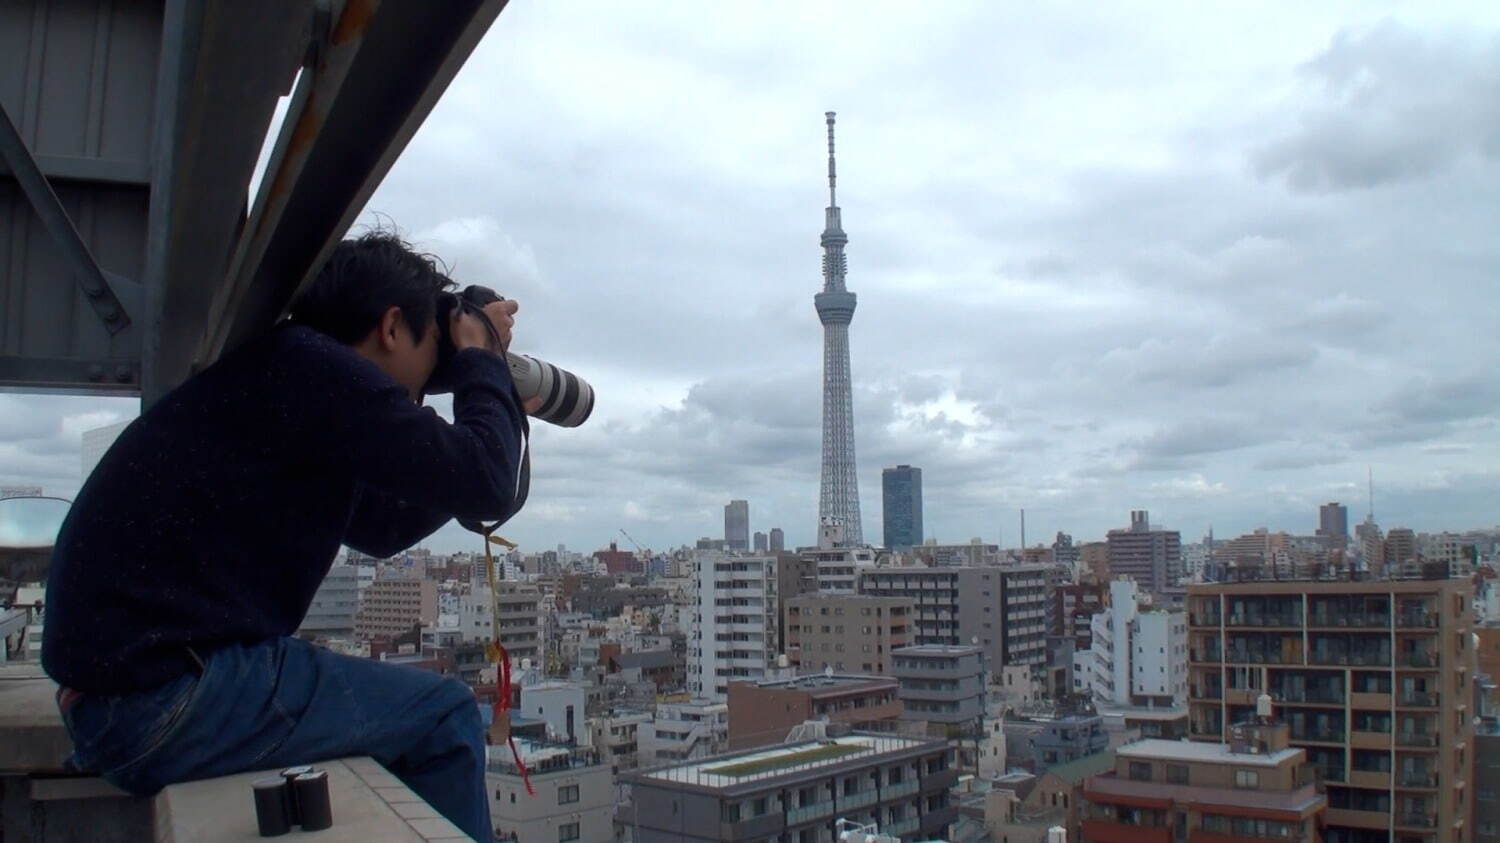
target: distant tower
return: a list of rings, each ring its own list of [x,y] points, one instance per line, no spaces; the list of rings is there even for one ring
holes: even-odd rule
[[[731,551],[746,551],[750,550],[749,539],[749,530],[748,501],[737,499],[729,502],[724,508],[725,531],[724,535],[727,545],[727,549]]]
[[[820,525],[831,520],[842,526],[843,544],[863,545],[854,435],[848,330],[856,305],[856,295],[845,288],[846,259],[843,250],[849,239],[841,227],[841,211],[837,204],[834,147],[835,112],[825,114],[828,134],[828,174],[830,197],[821,243],[824,249],[823,268],[824,290],[815,295],[815,306],[825,330],[823,397],[823,435],[819,515]]]

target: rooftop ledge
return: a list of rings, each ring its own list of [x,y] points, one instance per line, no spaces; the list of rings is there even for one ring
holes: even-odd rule
[[[60,765],[72,746],[55,705],[55,684],[34,664],[0,665],[0,779],[27,781],[25,802],[7,798],[0,819],[4,840],[19,831],[18,841],[92,838],[69,833],[85,829],[110,828],[115,834],[107,839],[151,839],[161,843],[193,841],[261,841],[256,823],[250,782],[275,771],[251,772],[170,786],[152,799],[133,798],[95,777],[67,776]],[[322,841],[463,841],[469,838],[371,758],[360,757],[316,762],[319,768],[327,770],[334,825],[325,831],[293,834]],[[0,790],[13,792],[0,781]],[[99,822],[88,822],[91,813]]]

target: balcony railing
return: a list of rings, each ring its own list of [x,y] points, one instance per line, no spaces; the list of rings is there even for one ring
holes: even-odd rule
[[[1201,688],[1195,687],[1191,692],[1191,696],[1198,699],[1219,700],[1223,698],[1223,690],[1219,687]]]
[[[788,825],[798,824],[830,815],[834,812],[834,801],[823,801],[804,806],[791,808],[787,812],[787,821]]]
[[[1230,650],[1226,657],[1226,661],[1231,663],[1252,664],[1269,664],[1273,665],[1288,664],[1302,664],[1302,657],[1300,652],[1289,653],[1260,651]]]
[[[1202,649],[1194,649],[1191,655],[1192,661],[1206,663],[1222,663],[1223,660],[1222,655],[1219,651],[1213,651]]]
[[[1388,666],[1390,662],[1389,655],[1377,651],[1373,652],[1362,652],[1348,653],[1320,651],[1314,650],[1309,654],[1308,663],[1318,665]]]
[[[1331,614],[1320,612],[1315,612],[1309,617],[1308,626],[1328,628],[1332,627],[1353,628],[1390,628],[1390,615],[1382,613],[1351,613]]]
[[[915,779],[907,781],[883,786],[881,794],[882,798],[887,800],[902,797],[916,792],[919,786],[919,781]]]
[[[1271,688],[1270,694],[1274,700],[1279,702],[1296,703],[1308,703],[1343,704],[1345,700],[1344,694],[1340,691],[1333,690],[1301,688],[1297,689],[1279,689]]]
[[[1228,619],[1226,626],[1239,627],[1291,627],[1300,628],[1302,624],[1302,617],[1298,614],[1285,613],[1287,614],[1257,614],[1231,615]]]
[[[909,817],[904,819],[888,822],[880,825],[880,831],[882,835],[893,836],[899,836],[905,834],[913,833],[918,829],[919,823],[919,817]]]
[[[1314,766],[1323,782],[1341,783],[1346,781],[1346,775],[1345,768],[1341,765],[1334,765],[1316,764]]]
[[[1291,740],[1296,741],[1329,742],[1342,743],[1345,739],[1345,732],[1340,729],[1307,729],[1299,731],[1295,731],[1290,734]]]
[[[1398,815],[1398,826],[1412,828],[1435,828],[1438,822],[1434,815],[1421,812],[1404,812]]]
[[[1190,614],[1190,625],[1195,626],[1219,626],[1221,623],[1221,617],[1216,613],[1203,613],[1195,612]]]
[[[1437,707],[1439,698],[1438,693],[1428,692],[1402,692],[1398,698],[1398,705],[1409,707]]]
[[[857,793],[841,795],[838,799],[838,805],[841,812],[862,807],[875,803],[878,795],[874,789],[868,789]]]
[[[1400,746],[1429,748],[1438,746],[1439,737],[1436,733],[1416,732],[1397,732],[1395,739],[1396,744]]]
[[[1437,628],[1438,624],[1438,615],[1422,610],[1421,612],[1402,612],[1397,614],[1397,628],[1412,629]]]
[[[1436,653],[1426,652],[1409,652],[1401,654],[1398,658],[1398,665],[1420,668],[1435,668],[1439,666],[1439,660]]]
[[[1424,771],[1404,771],[1399,774],[1398,781],[1402,787],[1431,789],[1438,787],[1438,777],[1436,773]]]

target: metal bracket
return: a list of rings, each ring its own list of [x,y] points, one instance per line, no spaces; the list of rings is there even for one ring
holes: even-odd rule
[[[7,165],[45,229],[55,243],[88,301],[111,335],[117,335],[128,327],[132,320],[79,234],[5,109],[0,105],[0,157]]]

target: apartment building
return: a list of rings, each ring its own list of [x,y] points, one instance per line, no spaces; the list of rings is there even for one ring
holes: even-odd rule
[[[980,649],[974,646],[918,645],[899,649],[893,655],[892,672],[899,684],[898,694],[903,708],[902,719],[967,730],[980,730],[985,709],[985,670]]]
[[[727,745],[729,722],[727,703],[701,699],[686,699],[658,703],[652,720],[638,727],[638,760],[642,767],[706,757],[725,751]]]
[[[355,636],[360,639],[391,638],[410,633],[417,627],[435,622],[437,614],[437,597],[436,584],[428,580],[411,577],[393,577],[385,579],[378,579],[365,589],[361,596],[355,618]]]
[[[727,698],[729,681],[737,679],[750,680],[763,678],[776,656],[778,622],[775,603],[776,557],[730,556],[718,551],[700,551],[695,554],[694,606],[688,641],[687,682],[689,691],[696,696],[721,702]]]
[[[1126,706],[1160,705],[1166,707],[1185,704],[1187,695],[1187,617],[1183,611],[1142,610],[1142,596],[1132,579],[1117,579],[1109,584],[1110,598],[1108,607],[1094,615],[1090,623],[1090,648],[1074,654],[1074,690],[1098,702]]]
[[[1230,727],[1228,743],[1200,743],[1147,739],[1117,748],[1113,770],[1089,777],[1085,783],[1082,836],[1087,841],[1138,841],[1142,843],[1170,843],[1174,841],[1236,841],[1281,840],[1317,843],[1328,802],[1303,749],[1290,747],[1287,725],[1263,719]]]
[[[1232,736],[1225,726],[1251,718],[1258,695],[1269,694],[1276,718],[1288,725],[1291,745],[1304,749],[1326,785],[1328,843],[1370,843],[1395,839],[1407,843],[1469,843],[1472,832],[1465,822],[1475,797],[1470,786],[1474,761],[1474,665],[1472,583],[1462,579],[1426,580],[1266,581],[1189,586],[1190,685],[1189,698],[1191,737],[1200,741],[1224,742]]]
[[[902,715],[902,705],[898,698],[898,684],[895,678],[865,675],[813,674],[794,678],[731,683],[728,698],[729,724],[729,748],[735,750],[783,742],[793,728],[807,721],[818,720],[860,727],[883,721],[895,720]]]
[[[355,618],[359,603],[359,569],[353,566],[335,564],[328,572],[319,586],[298,629],[298,635],[311,639],[348,638],[354,635]]]
[[[514,740],[535,793],[530,793],[508,746],[490,747],[486,771],[486,789],[491,796],[490,810],[496,843],[528,843],[548,841],[587,843],[607,843],[614,840],[613,819],[615,800],[611,769],[594,750],[518,737]]]
[[[1130,576],[1145,590],[1156,593],[1174,584],[1182,577],[1181,542],[1179,532],[1154,528],[1150,523],[1148,511],[1131,511],[1131,524],[1129,528],[1108,531],[1106,538],[1108,559],[1108,579]]]
[[[891,650],[914,643],[914,599],[906,597],[883,597],[855,594],[813,593],[794,597],[784,602],[786,636],[784,649],[790,665],[797,673],[813,673],[831,669],[837,672],[884,674],[889,672]]]
[[[948,792],[958,779],[950,748],[940,741],[855,732],[818,741],[806,741],[750,750],[665,768],[625,774],[620,779],[632,792],[623,820],[636,843],[709,843],[713,841],[789,841],[793,843],[821,843],[838,839],[838,820],[878,826],[880,833],[907,841],[946,838],[958,811]]]
[[[542,594],[535,585],[508,581],[498,582],[499,624],[499,640],[506,648],[513,662],[519,666],[521,659],[530,659],[539,664],[542,651]],[[459,628],[466,643],[486,643],[495,639],[494,618],[490,589],[486,586],[476,586],[470,593],[461,597],[459,604]]]
[[[864,571],[860,578],[859,592],[872,596],[912,598],[916,608],[914,641],[915,645],[967,645],[977,640],[990,667],[1025,665],[1040,673],[1046,666],[1047,565],[1008,565],[992,567],[944,568],[883,568]]]

